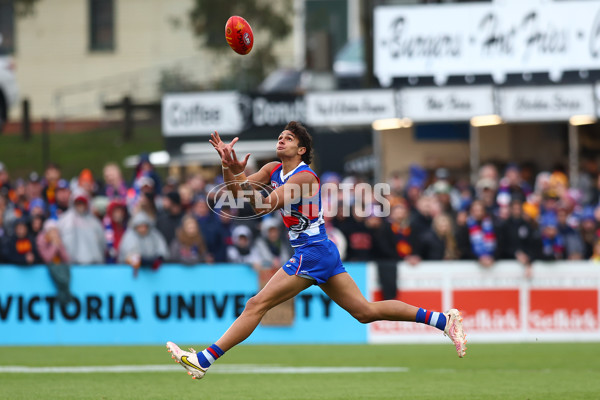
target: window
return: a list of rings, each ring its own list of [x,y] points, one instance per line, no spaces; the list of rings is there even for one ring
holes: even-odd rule
[[[114,0],[89,0],[90,24],[90,39],[89,46],[91,51],[111,51],[115,49],[114,16]]]
[[[15,17],[14,12],[14,4],[13,0],[0,0],[0,54],[9,54],[13,53],[15,49],[14,22]]]

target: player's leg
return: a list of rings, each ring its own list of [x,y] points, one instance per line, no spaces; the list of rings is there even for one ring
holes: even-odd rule
[[[280,268],[257,295],[249,299],[243,312],[217,342],[199,353],[182,351],[174,342],[168,342],[167,347],[173,358],[188,370],[188,374],[195,379],[202,378],[211,364],[228,350],[246,339],[256,328],[267,311],[279,304],[293,297],[311,285],[311,281],[297,276],[289,275]]]
[[[255,329],[266,312],[272,308],[294,297],[299,293],[312,285],[312,281],[297,276],[289,275],[280,268],[259,293],[248,301],[244,310],[242,313],[220,339],[216,343],[224,352],[245,340]]]
[[[332,276],[326,283],[319,285],[324,292],[335,302],[341,307],[347,311],[361,323],[367,323],[379,320],[406,321],[415,321],[419,308],[400,301],[391,300],[376,302],[369,302],[362,294],[351,276],[347,273],[342,273],[337,275]]]
[[[428,311],[396,300],[391,300],[376,302],[369,302],[362,294],[354,281],[348,273],[340,273],[329,278],[326,283],[320,285],[321,289],[334,301],[354,317],[361,323],[367,323],[380,320],[401,321],[408,321],[425,323],[436,327],[448,335],[455,345],[459,357],[463,357],[466,350],[466,339],[462,326],[462,319],[458,311],[453,309],[446,313]]]

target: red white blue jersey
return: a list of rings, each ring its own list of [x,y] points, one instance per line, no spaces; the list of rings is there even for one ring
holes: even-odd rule
[[[294,247],[316,242],[327,239],[322,210],[320,180],[312,169],[302,161],[295,169],[284,175],[282,169],[282,163],[279,164],[272,170],[270,175],[271,185],[274,189],[283,185],[288,181],[291,176],[301,172],[306,172],[310,173],[316,177],[319,184],[318,192],[311,197],[299,199],[290,205],[286,205],[280,209],[284,223],[288,230],[290,244]]]

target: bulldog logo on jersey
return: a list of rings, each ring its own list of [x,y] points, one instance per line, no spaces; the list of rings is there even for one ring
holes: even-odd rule
[[[291,210],[291,217],[297,219],[297,223],[293,224],[288,227],[291,231],[296,232],[302,232],[306,230],[310,225],[310,221],[309,218],[300,212],[296,210]]]

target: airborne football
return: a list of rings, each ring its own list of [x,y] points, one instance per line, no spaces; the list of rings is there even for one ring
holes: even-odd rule
[[[228,44],[235,52],[241,55],[247,55],[252,49],[254,41],[252,29],[246,20],[239,16],[232,16],[227,21],[225,29],[225,36]]]

